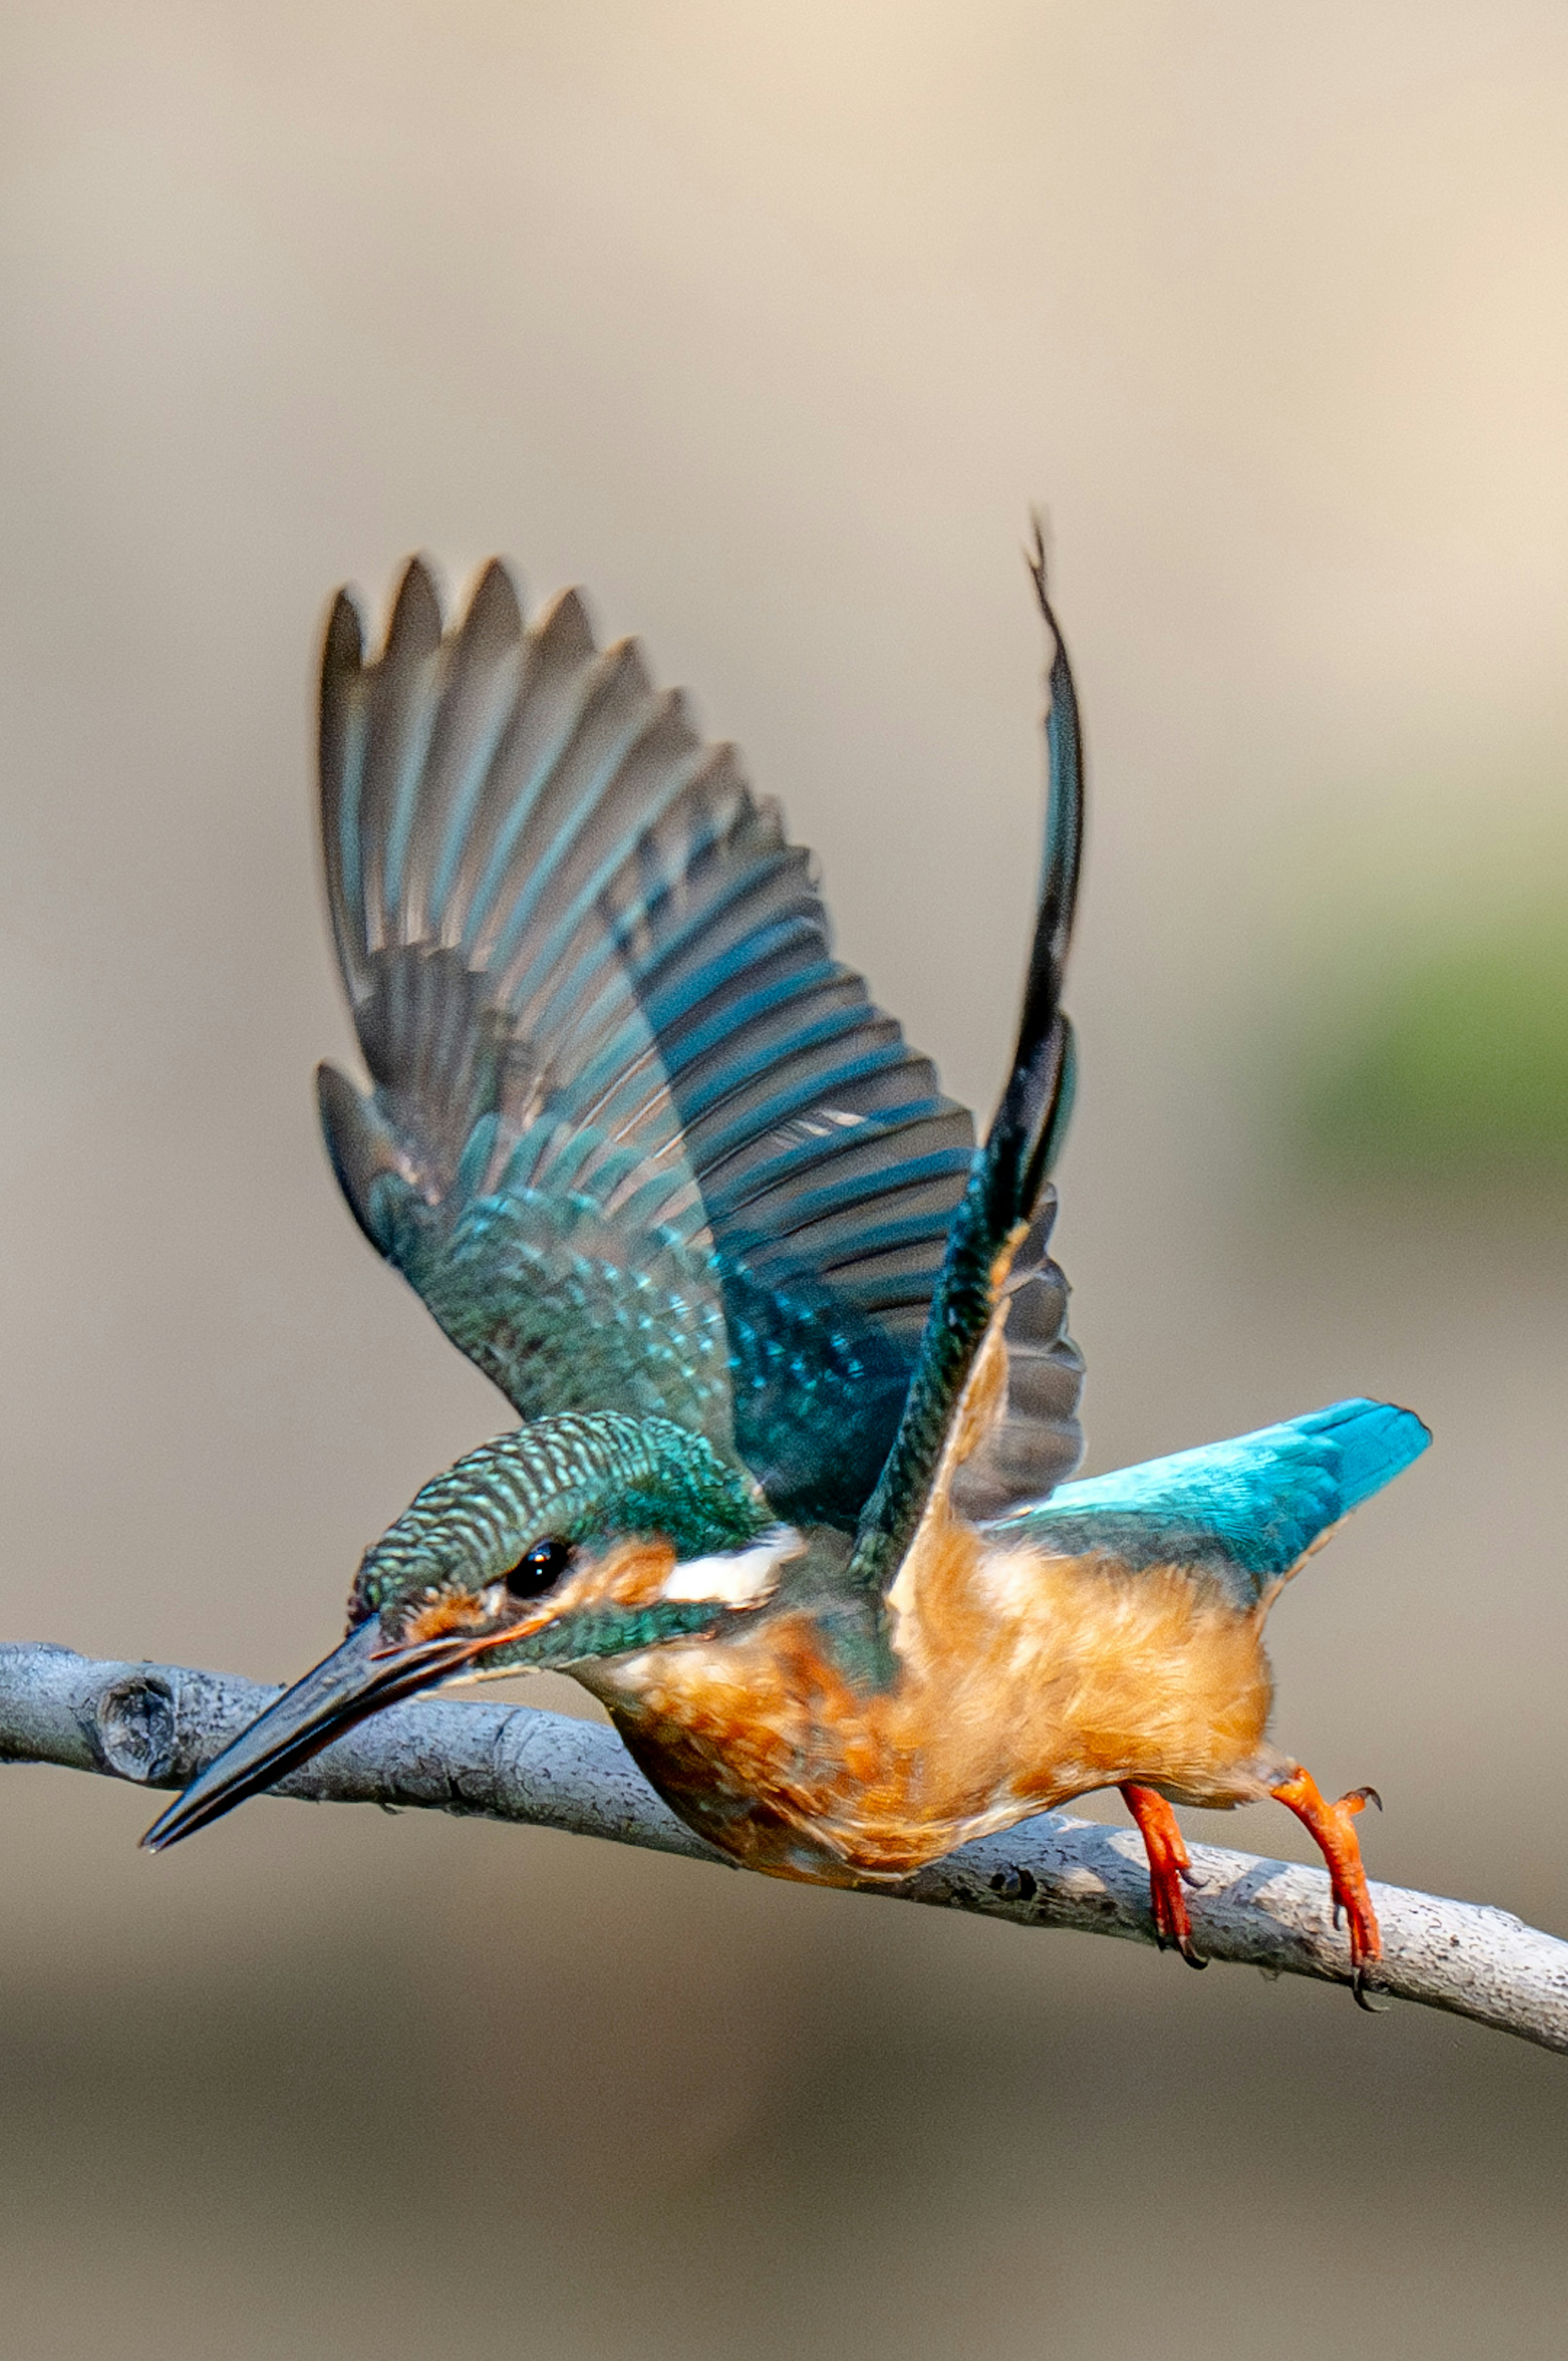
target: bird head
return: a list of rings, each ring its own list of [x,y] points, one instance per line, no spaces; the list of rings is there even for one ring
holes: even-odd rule
[[[774,1522],[759,1490],[699,1436],[667,1420],[605,1413],[546,1417],[479,1447],[427,1485],[362,1560],[350,1597],[348,1634],[339,1647],[282,1695],[199,1775],[142,1839],[159,1850],[276,1782],[367,1715],[453,1675],[537,1666],[566,1668],[712,1631],[765,1600],[783,1564],[804,1546],[793,1530]]]

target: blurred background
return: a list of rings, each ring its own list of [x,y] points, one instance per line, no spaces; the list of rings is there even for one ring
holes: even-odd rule
[[[504,1422],[503,1407],[357,1238],[316,1143],[311,1064],[349,1048],[321,921],[311,817],[311,676],[328,591],[353,577],[378,610],[405,553],[431,550],[455,590],[492,549],[515,557],[535,598],[581,580],[607,635],[635,630],[821,854],[843,946],[961,1095],[990,1104],[1019,983],[1038,824],[1040,637],[1018,551],[1031,501],[1045,502],[1090,731],[1093,828],[1072,996],[1083,1060],[1058,1237],[1090,1369],[1091,1470],[1230,1433],[1364,1389],[1418,1406],[1433,1452],[1320,1557],[1275,1615],[1280,1734],[1330,1789],[1375,1779],[1374,1875],[1495,1901],[1568,1933],[1564,1413],[1568,1407],[1568,15],[1552,0],[10,0],[0,22],[0,668],[1,1632],[285,1678],[332,1644],[357,1554],[432,1470]],[[149,1799],[105,1782],[19,1767],[0,1775],[0,2354],[146,2356],[866,2357],[1560,2354],[1568,2287],[1568,2092],[1562,2060],[1410,2009],[1366,2019],[1343,1993],[738,1876],[531,1831],[262,1803],[157,1863],[134,1850]],[[1286,1814],[1262,1810],[1194,1831],[1296,1852]]]

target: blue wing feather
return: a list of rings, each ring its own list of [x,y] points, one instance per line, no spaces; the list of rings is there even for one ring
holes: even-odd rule
[[[1008,1384],[1003,1417],[981,1450],[949,1476],[950,1498],[961,1512],[978,1516],[1007,1497],[1020,1459],[1036,1459],[1055,1481],[1071,1471],[1081,1448],[1075,1411],[1082,1365],[1065,1331],[1066,1290],[1044,1253],[1056,1204],[1047,1180],[1071,1108],[1073,1036],[1060,1001],[1080,879],[1084,782],[1076,694],[1069,654],[1047,595],[1043,533],[1037,521],[1031,568],[1044,620],[1053,638],[1047,718],[1047,806],[1038,905],[1011,1074],[951,1223],[894,1444],[859,1521],[847,1579],[870,1593],[887,1592],[938,1483],[967,1388],[999,1323],[1006,1341]],[[1050,1343],[1040,1350],[1040,1312],[1053,1297],[1058,1311]],[[1036,1330],[1032,1343],[1014,1325],[1018,1310]]]
[[[852,1524],[893,1441],[951,1221],[970,1174],[974,1128],[851,970],[834,960],[806,852],[786,843],[776,808],[751,796],[729,749],[703,747],[676,697],[655,692],[632,645],[598,652],[580,601],[570,593],[527,631],[504,569],[488,569],[460,625],[445,633],[430,577],[417,561],[404,577],[381,655],[367,664],[353,606],[340,599],[329,625],[322,676],[322,819],[328,891],[340,961],[374,1088],[368,1096],[323,1071],[321,1113],[334,1167],[363,1228],[524,1416],[578,1408],[681,1418],[753,1468],[782,1513]],[[1036,1458],[1036,1491],[1076,1455],[1076,1425]]]
[[[1245,1593],[1258,1598],[1291,1572],[1333,1525],[1393,1479],[1425,1450],[1431,1438],[1425,1425],[1407,1409],[1354,1398],[1252,1433],[1061,1487],[1043,1504],[1021,1508],[986,1527],[997,1538],[1020,1537],[1063,1554],[1105,1554],[1137,1570],[1158,1564],[1211,1564],[1231,1574]]]

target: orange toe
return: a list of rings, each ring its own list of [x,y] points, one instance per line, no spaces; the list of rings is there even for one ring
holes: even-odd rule
[[[1269,1791],[1301,1820],[1319,1846],[1330,1873],[1335,1926],[1343,1916],[1347,1927],[1354,1998],[1364,2008],[1373,2006],[1366,1994],[1369,1973],[1382,1955],[1381,1935],[1372,1904],[1354,1820],[1369,1801],[1382,1805],[1375,1788],[1354,1789],[1332,1805],[1323,1797],[1309,1773],[1299,1767],[1290,1777]]]
[[[1194,1968],[1204,1968],[1208,1962],[1195,1949],[1182,1883],[1192,1882],[1190,1858],[1171,1806],[1157,1791],[1135,1783],[1122,1783],[1120,1792],[1140,1829],[1148,1861],[1152,1911],[1158,1947],[1173,1946]]]

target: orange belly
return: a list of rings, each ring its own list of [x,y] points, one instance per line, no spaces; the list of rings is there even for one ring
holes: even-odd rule
[[[1217,1577],[1175,1565],[1134,1573],[1110,1561],[1050,1557],[1034,1547],[990,1548],[973,1529],[941,1519],[925,1529],[890,1596],[895,1679],[866,1695],[839,1671],[810,1611],[781,1606],[749,1618],[720,1641],[672,1642],[585,1671],[645,1773],[688,1824],[751,1867],[820,1882],[905,1874],[962,1843],[1092,1789],[1135,1779],[1179,1801],[1220,1806],[1259,1797],[1278,1770],[1265,1736],[1272,1692],[1258,1610],[1240,1608]]]

